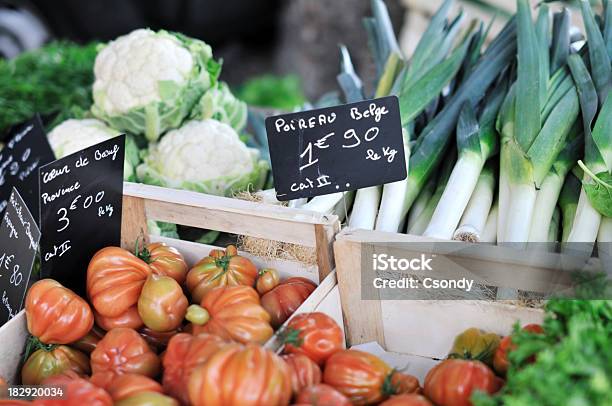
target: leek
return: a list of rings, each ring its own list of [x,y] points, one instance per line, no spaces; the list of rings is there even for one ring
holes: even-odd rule
[[[484,227],[481,235],[480,242],[494,244],[496,243],[497,233],[497,224],[498,210],[498,206],[495,202],[489,213]]]
[[[412,227],[423,211],[426,207],[430,199],[433,194],[436,187],[436,179],[432,176],[420,193],[412,206],[411,211],[408,213],[407,226],[408,231]]]
[[[562,217],[562,236],[561,241],[566,242],[570,233],[577,208],[581,187],[580,181],[571,171],[565,181],[559,197],[559,205],[561,209]]]
[[[551,220],[548,232],[547,241],[550,243],[556,243],[558,239],[559,232],[561,219],[561,213],[558,207],[555,207]],[[550,249],[554,250],[554,244],[552,244]]]

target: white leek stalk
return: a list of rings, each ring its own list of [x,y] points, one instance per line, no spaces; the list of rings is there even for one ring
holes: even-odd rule
[[[352,212],[349,218],[349,227],[353,229],[363,229],[372,230],[374,227],[381,197],[381,186],[373,186],[367,188],[359,189],[356,193],[355,201],[354,202]]]
[[[430,179],[418,196],[411,208],[408,214],[407,225],[408,230],[412,227],[426,207],[434,192],[436,186],[435,177],[431,177]]]
[[[405,179],[396,182],[385,184],[383,188],[383,192],[377,219],[376,220],[376,230],[394,232],[398,232],[404,219],[403,214],[403,201],[402,197],[406,195],[408,184]],[[406,161],[406,169],[409,174],[409,159],[410,155],[409,138],[407,132],[403,130],[404,149]]]
[[[497,236],[497,219],[499,210],[497,204],[494,204],[490,211],[485,224],[481,237],[481,242],[486,243],[495,244]]]
[[[462,241],[475,242],[481,241],[482,236],[494,198],[495,179],[492,165],[487,165],[478,178],[477,184],[461,219],[459,228],[454,232],[453,239]]]

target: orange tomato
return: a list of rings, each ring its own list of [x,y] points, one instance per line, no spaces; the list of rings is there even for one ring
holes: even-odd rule
[[[39,349],[31,354],[23,366],[21,371],[22,383],[26,385],[40,385],[46,378],[60,374],[66,371],[73,371],[79,375],[86,375],[90,373],[89,359],[86,355],[79,351],[63,345],[59,345],[49,349]]]
[[[120,374],[134,373],[152,377],[157,376],[160,371],[160,361],[158,357],[149,347],[144,339],[135,330],[126,328],[118,328],[110,330],[98,344],[96,349],[91,353],[91,366],[93,374],[110,372],[116,374]]]
[[[473,392],[477,390],[491,394],[495,393],[501,387],[501,380],[495,376],[491,369],[481,362],[456,359],[447,359],[438,364],[429,371],[425,379],[424,388],[424,395],[426,396],[437,405],[442,406],[471,406],[470,398]]]
[[[392,379],[395,372],[390,366],[376,356],[366,352],[355,350],[345,350],[334,353],[325,364],[323,382],[332,386],[346,396],[356,405],[369,405],[378,403],[397,393],[398,388],[394,387]]]
[[[123,314],[116,317],[109,317],[103,316],[94,310],[94,317],[96,325],[106,331],[109,331],[115,328],[128,328],[137,329],[141,328],[144,324],[138,312],[137,306],[135,305],[127,309]]]
[[[273,334],[273,330],[269,323],[271,317],[260,304],[260,299],[254,288],[247,286],[224,286],[216,288],[208,292],[201,302],[201,307],[207,311],[210,318],[204,325],[193,325],[193,335],[203,332],[214,334],[228,340],[232,340],[243,343],[253,343],[264,344]]]
[[[255,265],[248,259],[239,255],[235,246],[229,245],[225,251],[217,249],[211,251],[208,256],[199,261],[187,274],[186,285],[192,296],[194,302],[201,302],[207,292],[216,287],[225,286],[235,286],[242,285],[253,287],[258,273]]]
[[[290,369],[293,393],[296,395],[304,388],[320,383],[322,378],[322,372],[318,365],[308,357],[302,354],[287,354],[282,356],[282,359],[286,362]]]
[[[0,399],[0,406],[25,406],[32,405],[32,403],[27,401],[18,400],[6,399]]]
[[[148,276],[152,274],[152,270],[145,262],[126,250],[116,247],[106,247],[97,252],[90,261],[87,271],[87,293],[96,311],[102,316],[110,318],[116,318],[122,316],[132,307],[136,305],[143,286]]]
[[[301,353],[307,356],[321,367],[331,355],[343,349],[344,341],[342,329],[338,325],[332,318],[323,313],[317,312],[305,313],[296,315],[287,325],[284,341],[286,345],[284,349],[285,353]]]
[[[189,398],[193,406],[257,406],[261,405],[272,406],[288,405],[291,395],[291,380],[288,367],[282,359],[272,352],[259,346],[251,344],[244,346],[237,344],[229,344],[218,351],[204,363],[194,369],[189,379],[188,387]]]
[[[157,392],[142,392],[123,399],[115,403],[115,406],[177,406],[180,404],[174,399]]]
[[[180,400],[184,404],[189,404],[188,391],[188,381],[189,377],[195,368],[209,359],[215,353],[228,343],[217,336],[209,334],[201,334],[197,336],[184,333],[180,333],[171,338],[163,357],[163,367],[164,371],[163,380],[163,386],[166,393]]]
[[[162,242],[148,244],[141,252],[137,255],[147,263],[156,275],[167,276],[173,278],[177,283],[182,284],[184,283],[188,269],[187,264],[182,254],[176,249]]]
[[[113,406],[113,401],[109,394],[103,389],[96,386],[85,379],[69,375],[57,375],[44,380],[43,385],[61,388],[63,393],[63,398],[36,399],[31,405],[35,406]]]
[[[505,336],[501,341],[495,352],[493,359],[493,367],[496,372],[504,377],[509,367],[508,353],[517,347],[512,343],[511,336]],[[536,334],[540,334],[544,333],[542,326],[538,324],[527,324],[522,329],[529,332]]]
[[[393,396],[384,402],[380,403],[380,406],[434,406],[428,399],[421,395],[417,394],[404,394]]]
[[[279,285],[280,281],[280,276],[277,270],[270,268],[264,268],[259,271],[256,283],[256,289],[260,295],[263,295]]]
[[[87,302],[70,290],[64,287],[57,281],[50,279],[43,279],[33,284],[27,293],[25,307],[28,331],[42,342],[48,344],[68,344],[85,336],[91,329],[94,321],[92,312]]]
[[[418,379],[411,375],[395,371],[391,379],[391,384],[393,388],[395,394],[405,394],[420,393],[421,391],[420,385]]]
[[[298,308],[318,286],[308,279],[300,277],[294,277],[288,279],[261,297],[261,304],[271,316],[271,323],[274,328],[280,327]]]
[[[324,384],[316,384],[303,389],[295,399],[296,404],[316,406],[351,406],[352,404],[348,398],[331,386]]]
[[[128,398],[143,392],[152,392],[163,393],[161,385],[152,379],[143,375],[137,374],[126,374],[122,375],[114,375],[112,380],[111,380],[106,388],[107,391],[111,396],[114,402],[117,402],[123,399]]]
[[[165,332],[174,330],[181,326],[184,319],[188,303],[187,297],[183,293],[181,286],[172,278],[168,276],[160,276],[155,274],[148,277],[142,289],[138,302],[138,312],[145,325],[152,330],[158,332]]]

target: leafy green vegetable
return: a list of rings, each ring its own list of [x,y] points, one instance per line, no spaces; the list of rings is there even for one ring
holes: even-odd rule
[[[291,110],[299,106],[303,105],[306,101],[302,88],[301,82],[298,76],[294,75],[279,76],[269,75],[264,75],[249,80],[237,89],[236,96],[251,106],[266,107],[287,110]]]
[[[605,217],[612,217],[612,174],[607,172],[603,172],[596,174],[592,174],[585,165],[581,165],[584,171],[590,175],[590,181],[583,181],[583,186],[586,193],[592,206]]]
[[[205,92],[190,114],[191,118],[201,120],[211,118],[228,124],[238,132],[244,129],[247,121],[247,105],[232,94],[228,86],[225,82],[218,82],[214,87]]]
[[[68,42],[53,42],[37,50],[25,53],[12,60],[0,60],[0,132],[13,125],[28,119],[37,112],[46,115],[66,112],[77,108],[88,110],[92,104],[91,89],[93,81],[93,66],[96,55],[96,44],[81,46]],[[75,115],[65,114],[60,122]]]

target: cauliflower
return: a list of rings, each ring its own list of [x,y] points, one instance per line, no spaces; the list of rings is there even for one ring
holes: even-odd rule
[[[147,156],[137,170],[139,179],[148,184],[191,190],[216,195],[224,195],[229,196],[233,193],[250,187],[261,188],[268,168],[266,162],[260,161],[258,151],[245,146],[232,126],[213,119],[187,121],[181,128],[169,132],[156,144],[151,144]]]
[[[246,103],[236,98],[231,92],[226,83],[222,82],[218,82],[216,86],[205,92],[196,105],[191,113],[190,117],[196,119],[205,119],[212,118],[228,124],[238,132],[239,132],[245,127],[247,119],[247,107]]]
[[[101,49],[96,58],[94,66],[93,105],[92,110],[93,114],[109,123],[112,127],[135,134],[145,134],[150,141],[156,141],[162,133],[169,129],[178,127],[187,116],[205,91],[215,84],[220,71],[220,65],[212,59],[212,49],[204,42],[164,31],[155,32],[148,29],[138,29],[109,43]]]
[[[120,135],[119,131],[112,129],[97,119],[69,119],[56,126],[48,135],[48,139],[51,146],[57,159],[59,159],[77,152]],[[125,161],[124,168],[124,179],[130,181],[135,180],[135,173],[134,169],[139,160],[139,151],[133,138],[129,136],[126,139]]]

